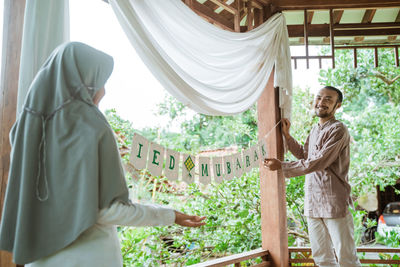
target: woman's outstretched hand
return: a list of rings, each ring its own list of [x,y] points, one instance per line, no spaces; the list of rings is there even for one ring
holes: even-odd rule
[[[206,224],[203,220],[207,217],[202,217],[193,215],[189,215],[176,211],[175,212],[175,223],[182,226],[189,227],[199,227]]]

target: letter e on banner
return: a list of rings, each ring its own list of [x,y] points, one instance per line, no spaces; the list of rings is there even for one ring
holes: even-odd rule
[[[166,162],[164,171],[165,175],[169,180],[173,181],[178,180],[179,175],[180,157],[180,153],[173,150],[167,149],[166,152]]]
[[[221,183],[223,180],[224,173],[223,168],[223,158],[221,157],[216,157],[212,158],[212,166],[213,172],[214,182],[219,183]]]
[[[149,142],[147,139],[140,135],[136,133],[134,133],[131,149],[130,162],[135,168],[140,170],[146,168],[148,152],[148,148]]]
[[[155,176],[159,176],[163,173],[162,172],[164,161],[164,152],[165,148],[160,145],[152,142],[150,145],[148,161],[148,169],[154,177]]]
[[[199,182],[206,185],[211,183],[211,165],[210,163],[211,161],[209,157],[199,157]]]
[[[234,165],[233,158],[230,154],[229,156],[224,156],[223,158],[225,174],[224,179],[227,180],[231,180],[234,176]]]

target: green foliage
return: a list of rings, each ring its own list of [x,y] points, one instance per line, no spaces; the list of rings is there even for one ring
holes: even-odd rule
[[[210,185],[206,188],[202,188],[198,185],[192,184],[184,191],[177,195],[161,192],[156,195],[155,202],[172,206],[176,209],[189,214],[200,214],[207,217],[207,224],[200,228],[184,228],[176,226],[149,228],[131,228],[123,227],[119,229],[123,257],[125,266],[159,266],[163,264],[191,265],[208,259],[255,249],[261,247],[260,211],[259,173],[255,171],[241,177],[218,184]]]
[[[158,115],[163,116],[168,115],[170,123],[167,128],[162,130],[162,134],[170,132],[170,128],[174,123],[179,122],[180,134],[171,134],[167,137],[172,137],[172,139],[167,139],[171,147],[179,151],[189,151],[196,152],[212,148],[218,148],[230,146],[247,147],[256,139],[257,133],[257,129],[256,110],[255,106],[244,112],[235,116],[210,116],[196,113],[189,117],[186,115],[190,112],[188,108],[179,103],[175,98],[170,97],[166,97],[165,101],[159,105]]]

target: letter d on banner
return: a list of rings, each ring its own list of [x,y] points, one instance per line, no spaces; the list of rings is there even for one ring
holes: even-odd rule
[[[164,173],[165,171],[165,176],[171,181],[172,181],[178,180],[179,175],[180,157],[180,153],[173,150],[167,149],[166,152],[166,163]]]
[[[145,138],[139,134],[135,133],[133,137],[131,150],[130,161],[135,168],[140,170],[146,168],[148,152],[148,148],[149,141]]]

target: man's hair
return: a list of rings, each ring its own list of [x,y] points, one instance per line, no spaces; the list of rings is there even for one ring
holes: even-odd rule
[[[341,91],[338,89],[332,86],[325,86],[321,89],[326,89],[335,91],[338,95],[338,103],[342,103],[343,99],[343,95]]]

